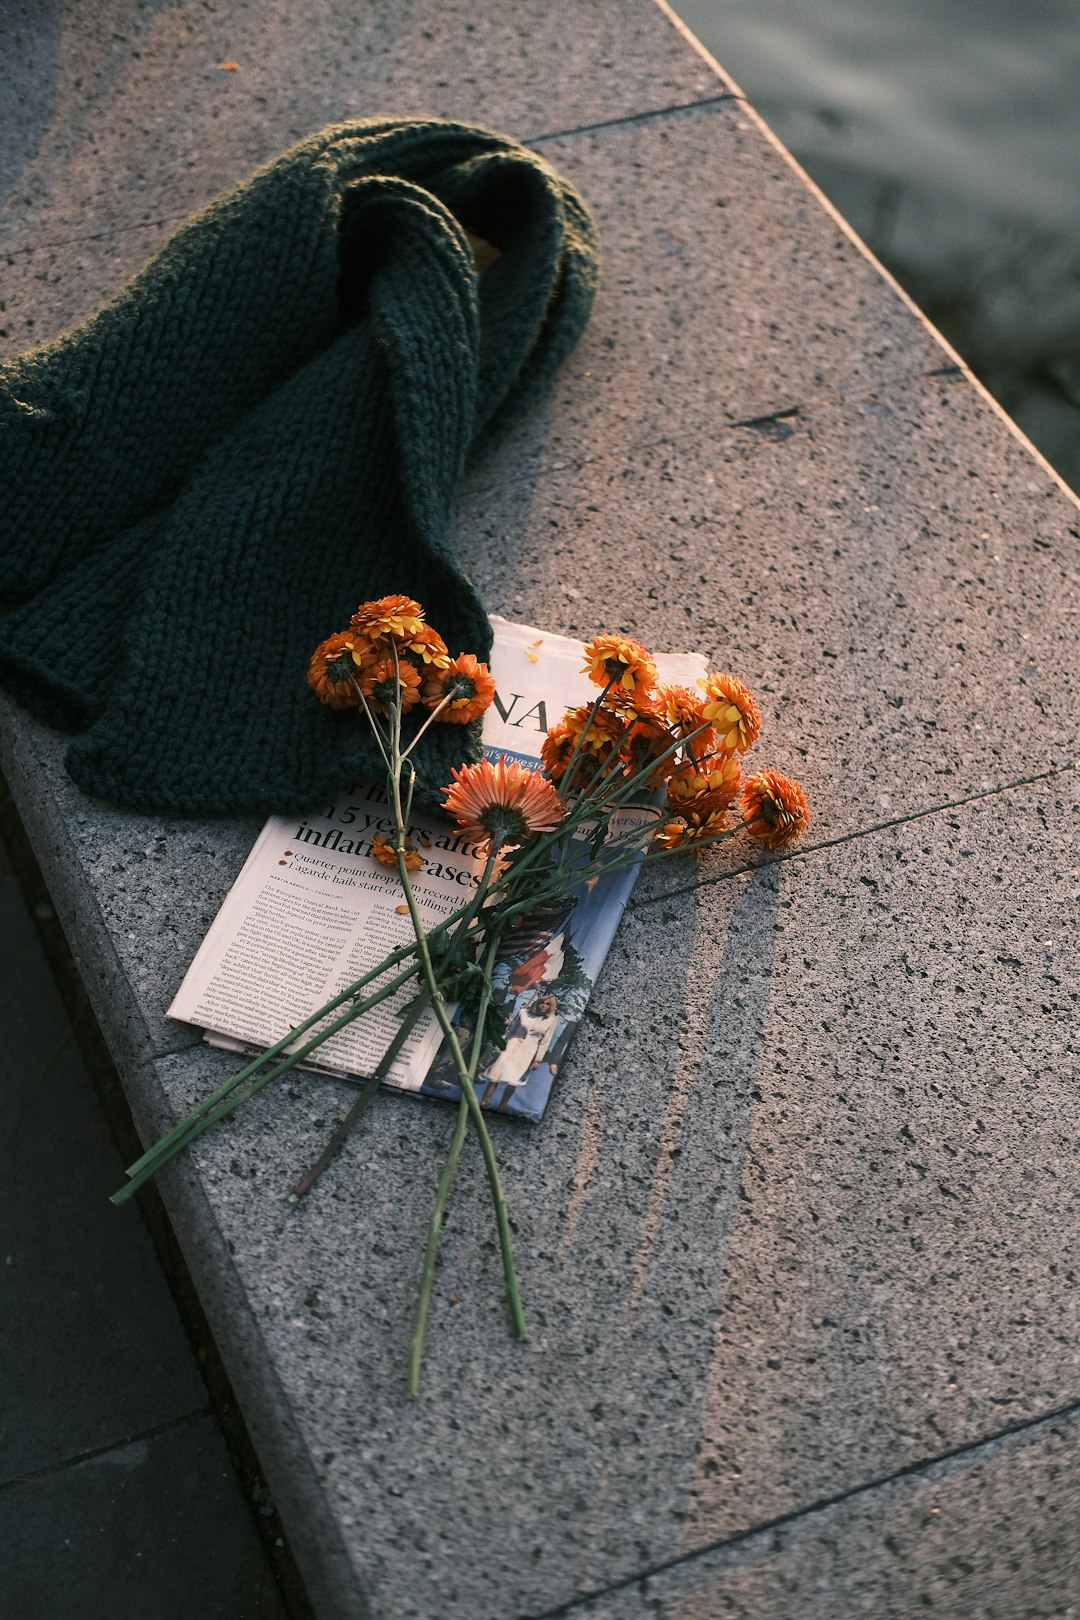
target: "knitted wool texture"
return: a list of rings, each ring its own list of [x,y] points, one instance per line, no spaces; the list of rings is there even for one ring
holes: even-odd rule
[[[346,624],[358,602],[395,591],[418,597],[452,649],[488,656],[492,633],[480,600],[446,544],[452,502],[468,460],[537,395],[576,341],[593,302],[598,264],[595,230],[579,197],[542,159],[501,135],[443,121],[367,121],[328,128],[300,143],[190,220],[117,298],[70,335],[0,367],[0,465],[4,510],[0,555],[0,596],[19,605],[0,623],[0,681],[36,715],[72,733],[67,769],[83,790],[131,810],[190,815],[313,810],[355,779],[380,779],[381,762],[362,716],[324,709],[306,688],[305,670],[314,645]],[[479,754],[479,727],[433,726],[418,748],[418,802],[432,806],[453,765]],[[464,228],[498,247],[501,255],[479,275]]]

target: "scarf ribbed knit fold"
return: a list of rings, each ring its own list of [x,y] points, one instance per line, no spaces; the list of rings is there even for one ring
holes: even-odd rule
[[[296,146],[190,220],[116,299],[70,335],[0,366],[0,597],[19,604],[0,624],[0,682],[36,715],[72,733],[67,769],[86,792],[132,810],[182,815],[311,810],[355,779],[381,780],[380,761],[362,717],[323,708],[305,686],[307,662],[317,642],[346,625],[358,602],[395,591],[418,597],[452,650],[488,655],[492,635],[480,600],[446,545],[452,503],[470,456],[526,408],[572,348],[587,318],[597,282],[596,233],[577,194],[537,156],[497,133],[439,121],[373,121],[327,128]],[[478,727],[433,726],[418,748],[419,802],[430,805],[453,764],[478,755]],[[495,245],[500,256],[479,275],[465,230]]]

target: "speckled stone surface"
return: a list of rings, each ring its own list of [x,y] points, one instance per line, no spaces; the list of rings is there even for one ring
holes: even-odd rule
[[[221,1232],[219,1257],[248,1306],[237,1354],[257,1387],[265,1367],[287,1378],[291,1414],[377,1616],[527,1616],[1069,1404],[1077,1387],[1075,1121],[1069,1114],[1078,1060],[1076,862],[1077,777],[1072,773],[1036,789],[1001,794],[719,882],[697,896],[639,904],[623,926],[543,1128],[497,1130],[534,1336],[525,1347],[508,1339],[485,1193],[475,1154],[466,1157],[446,1237],[421,1401],[402,1397],[402,1373],[423,1228],[451,1118],[445,1109],[388,1098],[308,1203],[293,1211],[281,1199],[347,1103],[332,1084],[301,1081],[261,1100],[192,1155],[173,1185],[203,1188]],[[189,1053],[159,1064],[160,1080],[177,1110],[188,1108],[221,1071],[211,1057]]]
[[[835,837],[1073,763],[1080,754],[1080,512],[1032,466],[1022,445],[988,413],[970,386],[919,376],[862,399],[807,407],[779,440],[749,428],[715,431],[678,444],[649,446],[571,466],[537,468],[532,479],[468,489],[457,522],[456,544],[486,598],[510,616],[542,622],[567,634],[592,635],[600,616],[659,648],[697,645],[717,667],[731,669],[760,695],[765,724],[757,754],[805,780],[819,813],[810,837]]]
[[[171,1210],[321,1620],[527,1620],[611,1589],[605,1620],[638,1578],[675,1561],[702,1580],[632,1596],[663,1620],[711,1620],[715,1548],[782,1518],[796,1523],[741,1612],[804,1579],[822,1616],[855,1569],[869,1594],[886,1592],[898,1556],[871,1529],[946,1454],[965,1447],[990,1482],[964,1533],[1001,1549],[1044,1548],[1045,1592],[1066,1578],[1066,1551],[1002,1482],[1013,1465],[1080,1515],[1080,1488],[1039,1424],[1077,1402],[1075,1139],[1080,512],[658,9],[645,1],[558,5],[245,6],[111,2],[97,8],[15,7],[17,50],[0,56],[10,106],[34,112],[0,139],[3,352],[61,331],[124,282],[185,211],[322,121],[387,108],[476,118],[530,138],[583,189],[603,232],[605,281],[588,333],[546,399],[466,485],[454,540],[492,609],[572,634],[621,627],[662,648],[698,647],[759,690],[767,722],[760,759],[798,773],[814,797],[806,852],[745,873],[746,851],[713,856],[697,897],[674,862],[642,883],[542,1128],[498,1128],[533,1335],[524,1347],[508,1339],[480,1166],[467,1151],[446,1230],[421,1401],[400,1394],[419,1246],[450,1121],[441,1108],[385,1099],[308,1204],[289,1211],[281,1197],[348,1103],[332,1082],[300,1081],[260,1100],[163,1178]],[[62,743],[2,704],[0,754],[147,1137],[224,1073],[163,1011],[256,830],[247,824],[162,824],[89,803],[63,775]],[[903,1531],[912,1592],[947,1602],[931,1537],[924,1564]],[[822,1563],[819,1508],[850,1548]]]
[[[1080,1591],[1080,1550],[1076,1542],[1075,1511],[1080,1470],[1080,1423],[1075,1412],[974,1450],[718,1550],[687,1561],[636,1584],[559,1612],[574,1620],[837,1620],[908,1620],[923,1613],[945,1615],[951,1620],[1073,1620]]]
[[[0,239],[8,251],[181,216],[312,130],[354,117],[445,116],[535,137],[725,95],[726,87],[653,6],[612,0],[576,0],[572,8],[530,0],[507,6],[469,4],[469,0],[409,0],[376,6],[356,0],[292,0],[269,7],[252,0],[225,0],[209,10],[197,0],[110,0],[92,7],[17,0],[5,7],[0,82],[5,127],[0,182],[8,197],[0,213]]]
[[[589,330],[563,385],[543,446],[547,467],[681,437],[760,418],[759,433],[782,438],[806,407],[872,391],[948,362],[936,340],[842,229],[793,176],[788,159],[764,140],[746,107],[735,99],[538,144],[543,154],[579,186],[595,210],[605,249],[605,285]],[[828,321],[807,316],[828,310]]]

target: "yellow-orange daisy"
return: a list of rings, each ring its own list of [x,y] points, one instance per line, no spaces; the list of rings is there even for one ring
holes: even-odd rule
[[[653,842],[659,847],[665,849],[676,849],[683,846],[687,840],[688,823],[682,817],[673,817],[661,823],[656,829],[653,835]]]
[[[731,674],[711,674],[697,683],[705,695],[702,711],[703,718],[715,726],[720,738],[721,746],[730,751],[745,752],[757,738],[761,729],[761,715],[757,704],[749,690]]]
[[[661,823],[654,834],[654,842],[662,848],[673,849],[715,840],[723,834],[731,832],[725,824],[727,813],[725,808],[709,809],[696,807]]]
[[[594,775],[598,764],[605,769],[620,765],[618,750],[626,729],[615,714],[602,709],[593,714],[591,705],[580,705],[575,709],[567,711],[556,725],[549,730],[541,749],[542,762],[549,775],[556,781],[562,781],[580,737],[579,766],[575,768],[575,777],[582,781]],[[583,753],[589,762],[587,767],[580,761]]]
[[[651,656],[641,643],[630,638],[613,634],[600,634],[584,646],[586,662],[582,671],[598,686],[617,685],[627,692],[635,695],[647,693],[656,683],[657,671]]]
[[[685,736],[702,728],[706,723],[703,712],[704,700],[693,688],[675,683],[663,683],[657,688],[656,699],[658,710],[668,725],[680,736]]]
[[[466,835],[481,845],[519,845],[533,834],[554,830],[565,814],[565,807],[551,783],[537,771],[503,757],[494,764],[486,760],[454,769],[452,785],[444,789],[444,807],[465,831]]]
[[[630,721],[638,719],[663,719],[656,691],[647,687],[629,691],[620,685],[615,685],[602,698],[602,708],[613,710],[625,720]]]
[[[357,677],[364,696],[376,712],[388,714],[395,703],[404,714],[419,701],[421,678],[417,670],[406,660],[396,665],[394,659],[384,657],[361,669]]]
[[[646,768],[651,762],[655,762],[655,768],[647,780],[657,786],[677,767],[677,755],[667,752],[675,746],[677,740],[660,720],[646,717],[633,721],[627,728],[621,743],[620,752],[626,764],[628,774],[634,775]]]
[[[741,775],[741,769],[738,759],[732,756],[721,756],[713,768],[683,770],[669,780],[667,798],[669,808],[683,814],[693,810],[699,813],[715,810],[727,810],[738,794]]]
[[[375,859],[386,865],[396,867],[397,859],[393,844],[383,833],[377,831],[373,834],[371,852]],[[406,836],[404,843],[404,862],[408,871],[420,871],[424,866],[423,858],[411,840]]]
[[[447,668],[451,661],[448,649],[442,637],[430,626],[423,624],[416,630],[405,635],[398,640],[399,656],[406,658],[424,673],[430,668]]]
[[[445,668],[432,668],[423,681],[422,694],[423,702],[433,710],[445,699],[449,700],[438,716],[439,721],[464,724],[478,718],[488,709],[495,696],[495,682],[487,665],[467,652],[447,661]]]
[[[549,776],[556,782],[561,780],[568,766],[573,753],[577,734],[571,728],[565,716],[549,729],[541,746],[541,757],[542,763]]]
[[[321,642],[310,659],[307,674],[307,682],[320,701],[333,708],[340,709],[360,706],[360,700],[352,680],[359,672],[359,667],[370,650],[370,644],[363,638],[345,631],[334,635]]]
[[[625,733],[625,723],[619,715],[602,707],[593,714],[591,705],[580,705],[565,716],[572,729],[584,733],[584,745],[598,756],[606,753],[611,745],[619,745]]]
[[[350,620],[350,628],[374,641],[381,636],[405,637],[419,632],[423,623],[424,611],[418,602],[404,595],[390,595],[360,604]]]
[[[744,785],[741,802],[745,824],[753,837],[770,848],[779,849],[789,845],[801,836],[809,823],[809,811],[806,796],[800,784],[775,770],[765,769],[750,777]]]

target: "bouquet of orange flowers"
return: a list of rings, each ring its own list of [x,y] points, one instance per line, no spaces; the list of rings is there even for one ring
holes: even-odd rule
[[[761,714],[750,692],[732,674],[709,674],[692,687],[660,683],[653,659],[639,642],[616,634],[598,634],[584,648],[584,671],[598,689],[594,701],[569,710],[546,734],[540,771],[506,758],[458,767],[443,792],[444,807],[483,857],[483,868],[471,900],[434,926],[424,927],[412,881],[425,859],[410,829],[415,771],[412,756],[432,723],[464,724],[480,717],[493,700],[496,685],[487,666],[467,652],[453,657],[414,599],[392,595],[359,605],[347,628],[322,642],[309,660],[308,682],[317,699],[333,708],[356,711],[370,727],[385,765],[391,832],[374,834],[372,854],[397,870],[415,935],[224,1083],[131,1167],[115,1202],[122,1202],[187,1144],[310,1054],[336,1031],[409,985],[414,992],[394,1037],[324,1150],[288,1195],[294,1201],[306,1194],[371,1102],[419,1017],[433,1012],[460,1090],[457,1118],[429,1224],[407,1374],[408,1393],[416,1394],[442,1222],[469,1127],[479,1138],[495,1212],[511,1321],[519,1338],[526,1335],[504,1191],[476,1086],[483,1049],[505,1044],[505,1017],[492,994],[493,975],[505,937],[539,909],[566,900],[583,878],[708,847],[742,833],[776,851],[799,839],[808,822],[807,800],[799,784],[769,768],[743,777],[742,758],[760,734]],[[401,720],[425,716],[405,734]]]

